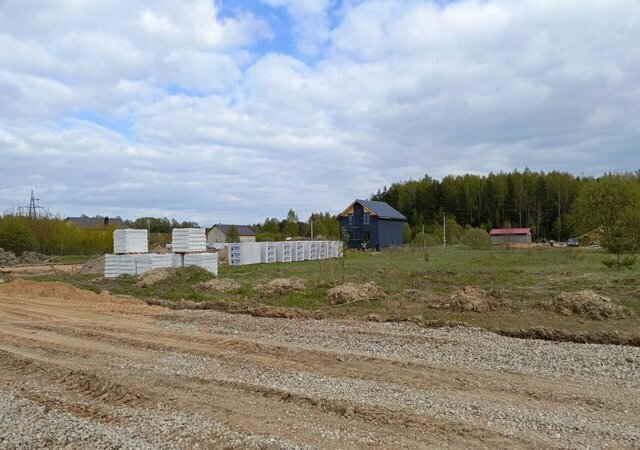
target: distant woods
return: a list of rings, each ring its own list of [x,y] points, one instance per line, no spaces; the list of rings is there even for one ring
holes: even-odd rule
[[[309,218],[305,222],[301,222],[294,211],[290,209],[285,219],[279,220],[276,218],[268,218],[262,223],[252,225],[252,227],[257,234],[256,241],[274,241],[283,240],[289,237],[293,238],[298,237],[310,237],[312,224],[313,222],[313,235],[316,237],[320,236],[329,239],[340,240],[340,229],[337,217],[328,212],[311,214]]]
[[[640,204],[636,204],[636,197],[640,197],[640,172],[620,174],[608,174],[598,178],[577,176],[564,172],[536,172],[528,170],[521,172],[517,171],[500,174],[447,176],[440,181],[427,176],[421,179],[396,183],[373,194],[372,199],[387,202],[406,216],[414,236],[421,234],[423,227],[426,233],[433,233],[445,214],[463,227],[477,227],[488,231],[495,227],[514,228],[531,227],[534,239],[563,240],[604,226],[606,232],[623,226],[622,222],[633,223],[634,207],[637,212]]]

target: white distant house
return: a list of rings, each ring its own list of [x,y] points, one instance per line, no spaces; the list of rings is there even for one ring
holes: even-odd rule
[[[229,228],[233,225],[217,224],[207,230],[207,243],[222,243],[227,242],[227,235]],[[240,238],[240,242],[256,242],[256,233],[249,226],[243,225],[234,225]]]

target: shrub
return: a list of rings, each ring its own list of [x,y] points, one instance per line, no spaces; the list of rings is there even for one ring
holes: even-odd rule
[[[33,251],[39,249],[39,244],[37,239],[29,224],[30,219],[22,216],[6,215],[0,219],[0,248],[20,254],[26,251]]]
[[[467,229],[462,236],[462,243],[469,248],[478,250],[483,249],[491,249],[491,243],[489,235],[485,230],[477,228],[473,228],[471,229]]]

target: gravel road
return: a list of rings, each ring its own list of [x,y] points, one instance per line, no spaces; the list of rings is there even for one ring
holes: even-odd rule
[[[25,282],[0,284],[0,448],[360,448],[640,448],[640,347],[590,345],[513,339],[470,328],[425,329],[409,323],[396,324],[352,321],[261,318],[208,311],[171,311],[130,300],[80,291],[66,285]]]

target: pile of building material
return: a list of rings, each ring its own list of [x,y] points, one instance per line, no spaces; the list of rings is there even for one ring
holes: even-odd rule
[[[148,233],[146,229],[118,229],[113,232],[114,248],[114,254],[148,253]]]
[[[175,253],[181,253],[202,252],[206,251],[206,234],[204,228],[177,228],[172,230],[172,251]]]
[[[275,242],[260,242],[261,263],[272,263],[276,262],[276,247]]]
[[[174,229],[172,233],[172,248],[175,253],[148,253],[148,235],[147,230],[129,229],[114,230],[114,255],[105,255],[105,263],[104,274],[107,279],[123,275],[137,276],[158,268],[178,268],[186,266],[199,266],[217,275],[218,269],[218,261],[217,254],[206,253],[206,239],[204,229]]]
[[[195,266],[203,268],[208,271],[216,275],[218,274],[218,257],[216,253],[188,253],[184,255],[184,266]]]
[[[229,254],[229,265],[234,266],[263,263],[284,262],[298,262],[308,260],[314,260],[332,258],[340,258],[343,254],[343,244],[339,241],[284,241],[282,242],[254,242],[232,243],[226,244]]]
[[[292,262],[292,242],[288,241],[283,242],[275,242],[276,256],[276,262]]]

